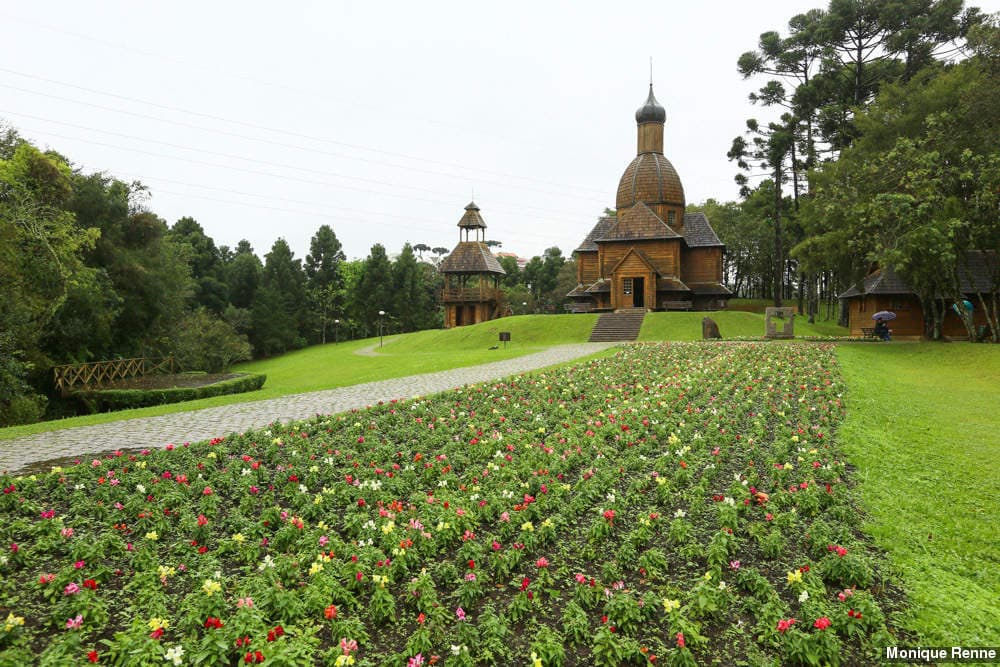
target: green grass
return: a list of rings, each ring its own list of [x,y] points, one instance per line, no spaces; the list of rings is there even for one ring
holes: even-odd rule
[[[762,338],[765,330],[765,320],[763,315],[757,313],[733,311],[706,312],[658,312],[648,313],[645,317],[639,339],[644,341],[657,340],[701,340],[702,320],[705,316],[711,317],[718,325],[724,339],[730,339],[735,337]],[[833,322],[819,322],[810,325],[805,317],[796,317],[794,325],[795,336],[843,336],[850,335],[848,329],[838,326]]]
[[[908,609],[900,624],[918,634],[923,646],[1000,646],[1000,541],[1000,423],[998,405],[1000,370],[1000,346],[959,344],[950,345],[928,343],[909,345],[840,345],[837,352],[848,387],[847,416],[838,436],[849,459],[857,468],[862,501],[867,514],[866,530],[887,553],[908,594]]]
[[[105,423],[126,419],[146,417],[274,398],[282,396],[485,363],[522,356],[553,345],[586,341],[597,315],[556,315],[552,316],[517,316],[471,326],[447,330],[431,330],[384,338],[384,346],[371,355],[356,355],[357,350],[379,344],[377,338],[311,347],[269,359],[237,365],[232,370],[267,374],[267,382],[260,391],[146,408],[84,416],[0,429],[0,440],[67,428]],[[511,343],[493,350],[488,348],[498,345],[499,331],[511,331]]]

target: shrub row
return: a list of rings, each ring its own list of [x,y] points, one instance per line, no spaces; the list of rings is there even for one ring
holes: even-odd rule
[[[132,389],[126,390],[95,390],[75,392],[72,396],[78,400],[84,410],[91,413],[117,411],[200,399],[223,395],[241,393],[260,389],[266,380],[266,374],[247,374],[240,377],[200,387],[147,390]]]

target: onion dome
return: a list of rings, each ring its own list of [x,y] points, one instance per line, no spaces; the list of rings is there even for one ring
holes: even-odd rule
[[[665,123],[666,116],[665,109],[656,100],[653,92],[652,83],[650,83],[649,92],[647,99],[643,105],[637,110],[635,115],[637,123],[641,124],[650,122]]]
[[[649,205],[656,204],[672,204],[683,208],[685,204],[684,190],[679,175],[668,159],[662,153],[648,152],[638,154],[628,166],[622,176],[617,190],[616,207],[619,211],[638,202],[643,202]]]

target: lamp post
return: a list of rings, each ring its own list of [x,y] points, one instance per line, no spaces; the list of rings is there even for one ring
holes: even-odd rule
[[[340,320],[335,318],[334,322],[335,328],[335,344],[340,342],[339,341],[339,326]]]
[[[379,334],[380,342],[379,347],[381,348],[383,345],[383,318],[386,313],[383,309],[378,311],[379,319]]]
[[[528,302],[524,301],[522,303],[522,307],[523,313],[521,314],[526,314],[527,312],[527,303]]]

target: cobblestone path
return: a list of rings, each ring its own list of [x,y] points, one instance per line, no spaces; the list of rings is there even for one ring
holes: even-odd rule
[[[0,471],[17,472],[41,462],[120,449],[158,448],[168,443],[194,442],[235,432],[240,433],[278,421],[284,422],[312,417],[318,414],[333,414],[387,400],[424,396],[467,384],[482,382],[565,362],[603,350],[612,345],[608,343],[585,343],[552,347],[543,351],[511,359],[474,366],[306,393],[152,417],[125,420],[103,424],[65,429],[9,440],[0,440]]]

